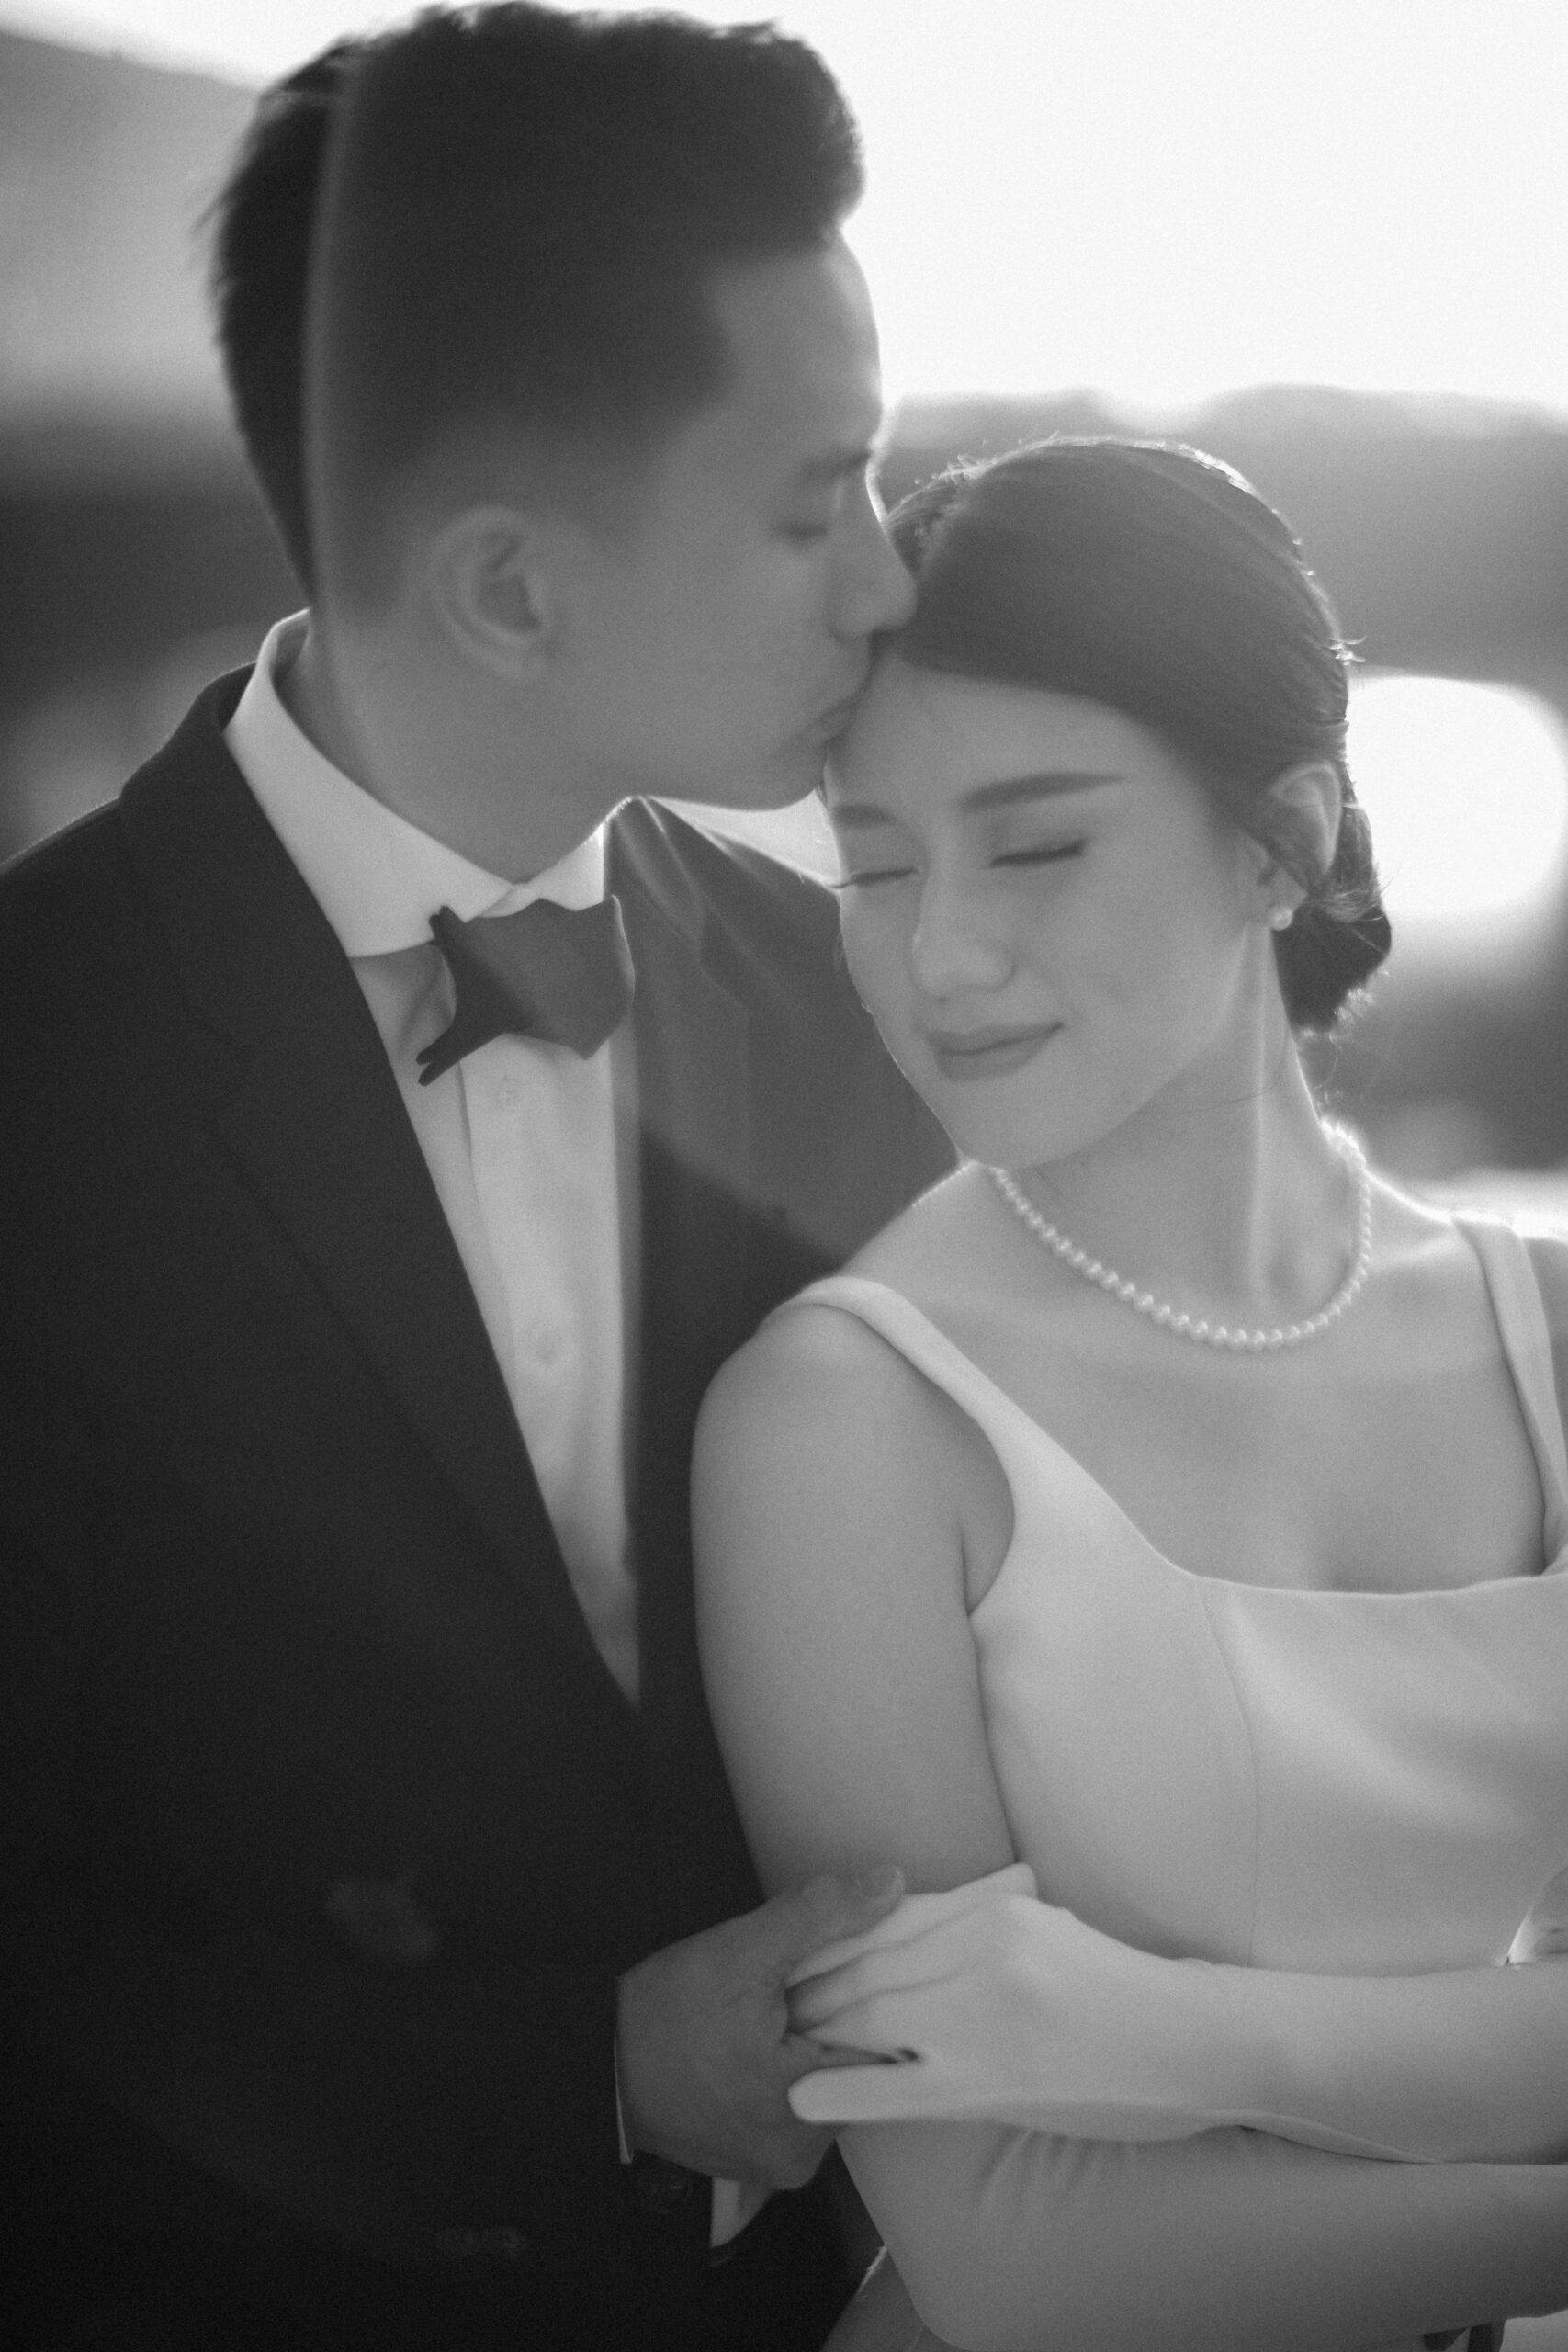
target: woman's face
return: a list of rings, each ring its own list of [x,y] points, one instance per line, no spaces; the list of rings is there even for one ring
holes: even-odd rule
[[[925,673],[885,656],[830,761],[826,800],[842,856],[842,931],[851,974],[895,1058],[967,1156],[1012,1167],[1038,1166],[1088,1149],[1150,1107],[1213,1102],[1257,1082],[1259,976],[1269,970],[1261,852],[1219,813],[1180,758],[1142,725],[1112,708],[1077,697]]]

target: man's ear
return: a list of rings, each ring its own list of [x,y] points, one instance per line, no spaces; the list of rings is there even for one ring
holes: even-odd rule
[[[1297,845],[1299,854],[1292,863],[1319,876],[1327,874],[1335,855],[1343,808],[1343,786],[1337,768],[1329,761],[1313,761],[1290,768],[1269,785],[1269,797],[1279,815],[1275,833]],[[1257,881],[1265,916],[1288,919],[1307,893],[1290,868],[1263,844],[1256,842]]]
[[[529,514],[506,504],[467,507],[443,523],[427,544],[422,567],[426,595],[436,621],[454,650],[503,679],[519,682],[538,670],[547,652],[555,619],[549,567],[545,558],[545,535]]]

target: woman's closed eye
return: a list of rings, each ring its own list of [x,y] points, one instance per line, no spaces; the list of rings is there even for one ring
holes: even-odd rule
[[[906,865],[861,869],[830,880],[829,886],[839,892],[910,878],[915,870],[913,866]]]
[[[1082,839],[1068,842],[1033,844],[998,854],[991,860],[992,865],[1007,868],[1026,868],[1071,860],[1081,855],[1087,844]]]
[[[1088,843],[1081,838],[1069,841],[1034,843],[996,853],[987,860],[992,869],[1026,870],[1072,861],[1082,854]],[[840,877],[830,886],[839,890],[870,888],[910,878],[917,869],[910,863],[890,863],[860,866]]]

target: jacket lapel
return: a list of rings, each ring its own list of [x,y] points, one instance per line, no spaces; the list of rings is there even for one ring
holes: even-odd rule
[[[597,1659],[570,1589],[482,1321],[352,967],[220,741],[243,680],[225,680],[206,694],[167,753],[129,786],[121,808],[130,853],[162,916],[195,1022],[229,1046],[222,1082],[209,1058],[209,1117],[240,1170],[274,1214],[423,1443],[457,1489],[490,1551],[527,1579],[565,1637]]]
[[[744,1009],[703,963],[703,905],[660,854],[658,813],[635,802],[617,818],[610,836],[609,885],[620,897],[637,975],[633,1016],[639,1130],[640,1312],[637,1344],[638,1413],[632,1450],[632,1506],[637,1541],[642,1713],[662,1750],[684,1746],[704,1719],[693,1617],[688,1489],[692,1437],[697,1408],[716,1368],[746,1335],[756,1236],[751,1215],[750,1027]]]

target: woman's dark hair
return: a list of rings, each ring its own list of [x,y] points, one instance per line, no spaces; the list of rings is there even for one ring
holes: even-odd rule
[[[1331,607],[1284,520],[1235,470],[1204,453],[1160,442],[1059,438],[942,475],[902,501],[890,521],[891,536],[918,582],[917,613],[895,641],[899,658],[919,668],[1082,696],[1131,716],[1179,752],[1232,821],[1266,847],[1306,892],[1292,925],[1274,940],[1286,1012],[1297,1030],[1325,1031],[1386,956],[1391,942],[1364,817],[1344,760],[1349,657]],[[1269,786],[1292,766],[1325,761],[1339,776],[1344,804],[1336,853],[1327,872]]]

